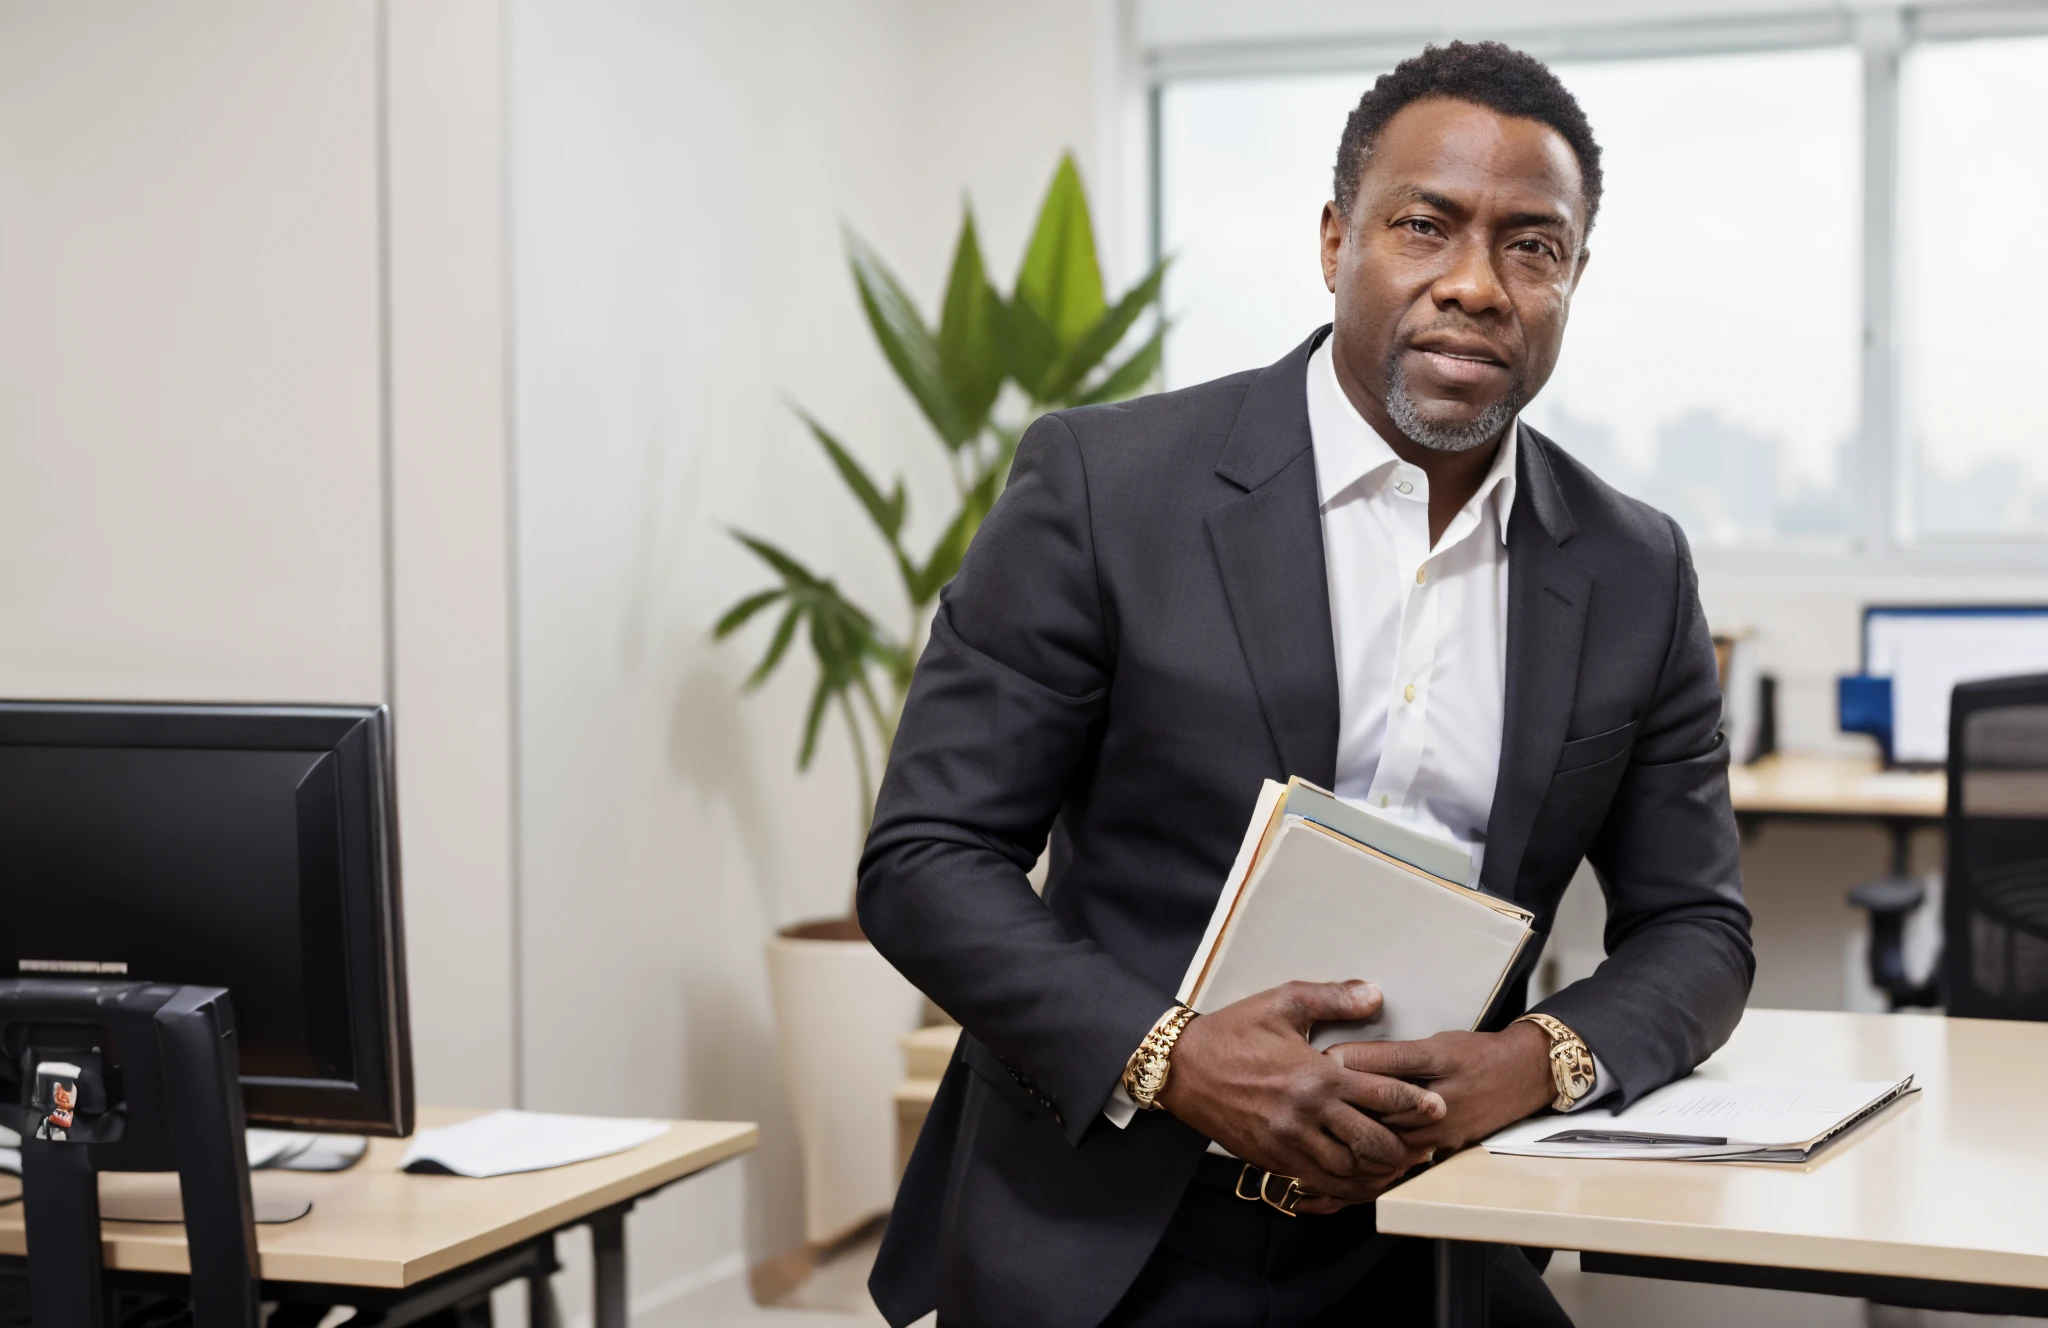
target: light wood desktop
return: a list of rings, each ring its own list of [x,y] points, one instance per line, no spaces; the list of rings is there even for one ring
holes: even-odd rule
[[[2048,1290],[2048,1025],[1919,1015],[1752,1010],[1704,1072],[1741,1080],[1890,1079],[1912,1072],[1923,1091],[1895,1104],[1805,1165],[1535,1159],[1467,1150],[1383,1196],[1378,1205],[1379,1230],[1398,1234],[1636,1256],[1643,1263],[1608,1270],[1868,1295],[1894,1293],[1929,1304],[1984,1287]],[[1823,1275],[1818,1281],[1774,1277],[1771,1269]],[[1714,1268],[1654,1264],[1656,1260],[1699,1261]]]
[[[296,1196],[312,1201],[312,1211],[298,1221],[256,1228],[264,1281],[402,1290],[623,1204],[756,1146],[759,1130],[746,1122],[675,1121],[663,1136],[626,1152],[564,1167],[487,1179],[407,1174],[397,1169],[408,1141],[374,1138],[361,1162],[338,1173],[252,1172],[252,1187],[258,1195]],[[182,1226],[108,1221],[103,1224],[103,1256],[108,1270],[166,1273],[189,1271]],[[176,1192],[176,1175],[104,1175],[101,1194]],[[18,1203],[0,1208],[0,1256],[25,1254],[22,1208]],[[470,1109],[421,1108],[418,1123],[423,1128],[451,1124],[479,1113]]]
[[[1882,818],[1899,817],[1928,821],[1940,821],[1946,809],[1946,776],[1940,771],[1886,771],[1874,757],[1803,754],[1771,754],[1749,765],[1730,766],[1730,797],[1738,815]]]
[[[1889,839],[1889,872],[1895,876],[1911,875],[1913,833],[1922,827],[1941,824],[1946,811],[1947,785],[1945,772],[1884,770],[1877,758],[1810,754],[1772,754],[1746,766],[1730,766],[1730,799],[1745,840],[1766,820],[1868,821],[1885,829]]]

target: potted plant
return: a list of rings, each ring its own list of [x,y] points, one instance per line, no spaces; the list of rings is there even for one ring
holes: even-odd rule
[[[715,624],[721,641],[764,614],[776,623],[745,687],[756,688],[778,668],[801,633],[818,668],[803,727],[797,766],[808,770],[828,715],[843,723],[853,746],[864,829],[936,599],[1004,486],[1023,427],[1046,409],[1123,399],[1143,390],[1160,366],[1165,321],[1112,368],[1107,362],[1159,300],[1164,263],[1112,303],[1104,295],[1087,198],[1070,155],[1055,171],[1010,295],[1000,293],[987,276],[970,207],[964,214],[936,327],[929,325],[878,254],[848,232],[849,268],[882,354],[935,431],[953,482],[955,510],[921,557],[907,545],[908,501],[900,476],[886,490],[821,423],[799,410],[806,426],[891,554],[904,598],[893,614],[871,613],[782,547],[746,531],[733,534],[773,572],[777,582],[738,601]],[[847,915],[786,926],[768,943],[769,972],[783,1069],[804,1154],[807,1241],[830,1245],[888,1208],[895,1186],[891,1090],[900,1073],[896,1040],[920,1022],[923,999],[863,938],[849,902]]]

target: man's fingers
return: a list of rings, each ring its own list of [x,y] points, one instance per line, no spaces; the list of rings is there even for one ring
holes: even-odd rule
[[[1336,1178],[1350,1178],[1360,1165],[1359,1155],[1347,1142],[1312,1123],[1302,1134],[1287,1141],[1287,1145],[1302,1156],[1306,1165],[1302,1171],[1282,1173],[1303,1175],[1302,1186],[1316,1193],[1336,1195],[1344,1192],[1333,1183]],[[1312,1173],[1325,1184],[1311,1184],[1308,1178]]]
[[[1372,1075],[1411,1080],[1437,1078],[1448,1071],[1439,1049],[1428,1040],[1406,1042],[1388,1041],[1343,1043],[1329,1048],[1325,1054],[1335,1057],[1348,1069]]]
[[[1382,1003],[1382,996],[1377,986],[1362,980],[1326,983],[1291,982],[1273,990],[1290,1023],[1306,1031],[1312,1023],[1328,1021],[1352,1021],[1366,1019],[1377,1013]]]
[[[1409,1149],[1397,1135],[1379,1122],[1341,1102],[1332,1102],[1324,1113],[1322,1123],[1325,1130],[1348,1151],[1354,1160],[1352,1168],[1370,1173],[1391,1173],[1400,1169]]]
[[[1436,1092],[1406,1080],[1375,1073],[1363,1073],[1347,1069],[1340,1072],[1338,1095],[1342,1100],[1376,1116],[1404,1124],[1420,1125],[1442,1119],[1447,1109],[1443,1099]]]

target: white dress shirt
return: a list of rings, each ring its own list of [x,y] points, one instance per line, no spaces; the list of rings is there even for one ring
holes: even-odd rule
[[[1429,478],[1421,469],[1402,460],[1347,399],[1333,369],[1332,339],[1325,339],[1307,364],[1307,396],[1320,503],[1339,689],[1339,730],[1334,793],[1467,848],[1476,873],[1483,860],[1502,738],[1509,562],[1505,539],[1516,488],[1517,429],[1512,423],[1484,480],[1432,546],[1429,533]]]
[[[1345,396],[1334,369],[1332,338],[1325,338],[1307,365],[1307,407],[1316,469],[1339,690],[1339,723],[1335,793],[1468,849],[1476,876],[1483,860],[1502,743],[1509,580],[1508,525],[1515,498],[1519,421],[1512,422],[1483,481],[1433,544],[1429,534],[1429,479],[1422,470],[1402,460]],[[1104,1111],[1121,1128],[1137,1108],[1119,1084]]]

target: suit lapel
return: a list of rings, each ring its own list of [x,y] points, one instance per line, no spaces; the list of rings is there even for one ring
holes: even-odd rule
[[[1547,441],[1525,427],[1520,440],[1517,497],[1509,521],[1509,589],[1503,735],[1482,878],[1483,887],[1499,897],[1514,899],[1519,869],[1565,738],[1576,690],[1593,575],[1561,548],[1577,530],[1548,465]]]
[[[1306,367],[1309,355],[1325,334],[1326,328],[1254,379],[1215,471],[1244,492],[1209,512],[1205,521],[1235,629],[1284,775],[1297,775],[1327,787],[1334,784],[1339,717],[1339,699],[1318,493],[1306,401]]]

